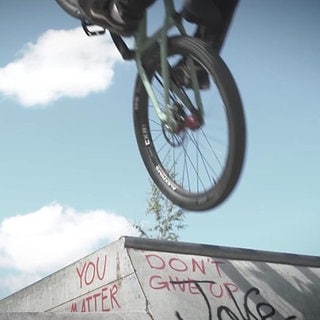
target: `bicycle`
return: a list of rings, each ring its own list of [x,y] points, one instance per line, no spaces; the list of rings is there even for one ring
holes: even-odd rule
[[[135,60],[138,74],[136,80],[133,98],[133,113],[135,134],[141,156],[151,178],[163,194],[175,204],[184,209],[192,211],[203,211],[214,208],[223,202],[235,187],[241,173],[244,161],[246,134],[244,113],[238,88],[229,69],[217,52],[210,51],[206,44],[198,39],[188,36],[181,17],[175,8],[173,0],[163,0],[165,14],[163,25],[149,35],[147,28],[147,11],[133,35],[134,43],[130,48],[121,35],[110,32],[112,40],[125,60]],[[191,80],[189,87],[181,86],[174,73],[175,67],[182,59],[187,65]],[[210,75],[210,89],[200,90],[195,68],[198,64]],[[105,30],[91,31],[88,24],[83,22],[82,26],[88,35],[103,34]],[[177,34],[172,36],[168,34],[174,29]]]

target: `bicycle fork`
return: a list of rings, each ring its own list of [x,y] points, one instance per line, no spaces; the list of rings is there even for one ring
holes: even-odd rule
[[[141,22],[135,36],[135,41],[136,45],[134,58],[136,62],[138,72],[151,103],[156,111],[158,117],[165,127],[167,129],[172,132],[178,132],[182,127],[194,130],[199,128],[203,122],[203,110],[198,81],[195,69],[194,62],[191,58],[187,58],[187,63],[190,70],[191,82],[193,86],[196,105],[196,109],[182,88],[178,84],[171,80],[170,73],[170,66],[167,59],[168,55],[168,40],[167,36],[169,28],[176,27],[182,35],[187,35],[185,29],[174,10],[171,0],[164,0],[166,3],[165,8],[167,10],[163,27],[150,37],[147,36],[146,29],[146,15]],[[162,80],[164,102],[164,106],[161,107],[143,65],[143,53],[148,52],[148,48],[156,43],[159,43],[160,55],[160,72]],[[181,127],[181,119],[178,118],[176,113],[177,103],[170,101],[170,91],[173,91],[180,101],[183,106],[190,111],[191,116],[186,117],[185,122]]]

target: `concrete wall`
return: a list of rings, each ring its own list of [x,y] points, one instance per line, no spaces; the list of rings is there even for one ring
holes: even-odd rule
[[[61,318],[64,312],[79,314],[95,312],[98,320],[103,312],[105,319],[190,319],[230,319],[237,320],[291,319],[320,320],[320,258],[203,245],[169,242],[126,237],[92,254],[46,278],[0,301],[0,320],[9,312],[59,312]],[[35,320],[38,315],[34,314]]]
[[[0,301],[0,312],[41,312],[45,311],[56,312],[100,312],[111,313],[128,312],[140,310],[144,311],[146,306],[146,302],[142,291],[137,280],[128,255],[124,247],[124,238],[102,249],[101,249],[69,266],[10,296]]]
[[[139,313],[121,313],[119,314],[115,313],[109,314],[97,312],[87,313],[81,313],[59,312],[29,312],[15,313],[9,312],[11,313],[0,313],[0,320],[106,320],[110,319],[115,320],[148,320],[152,319],[144,312],[144,313],[137,312]]]
[[[129,250],[129,254],[132,260],[144,292],[150,302],[151,313],[157,319],[191,319],[189,315],[196,314],[202,319],[320,319],[320,269],[264,262],[240,261],[234,261],[214,257],[157,252]]]

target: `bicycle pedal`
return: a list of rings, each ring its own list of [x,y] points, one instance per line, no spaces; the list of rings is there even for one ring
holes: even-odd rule
[[[82,27],[85,32],[88,36],[95,36],[104,35],[106,31],[107,30],[101,27],[96,25],[90,24],[84,21],[82,21]],[[96,28],[97,29],[92,29],[92,28]]]

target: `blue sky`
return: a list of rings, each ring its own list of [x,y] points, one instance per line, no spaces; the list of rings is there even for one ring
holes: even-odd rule
[[[0,222],[0,298],[111,241],[123,234],[132,234],[131,222],[151,223],[145,215],[150,184],[135,141],[132,117],[132,95],[136,73],[133,63],[121,61],[107,36],[91,40],[80,30],[78,21],[64,13],[53,0],[0,0],[1,45],[0,56]],[[320,4],[318,0],[251,1],[241,0],[221,54],[233,73],[239,87],[245,108],[248,136],[248,145],[245,165],[240,181],[232,195],[220,207],[204,213],[185,212],[187,228],[180,233],[181,241],[313,255],[320,255],[320,208],[318,195],[320,174],[320,107],[320,40]],[[159,15],[157,7],[151,10],[156,22]]]

